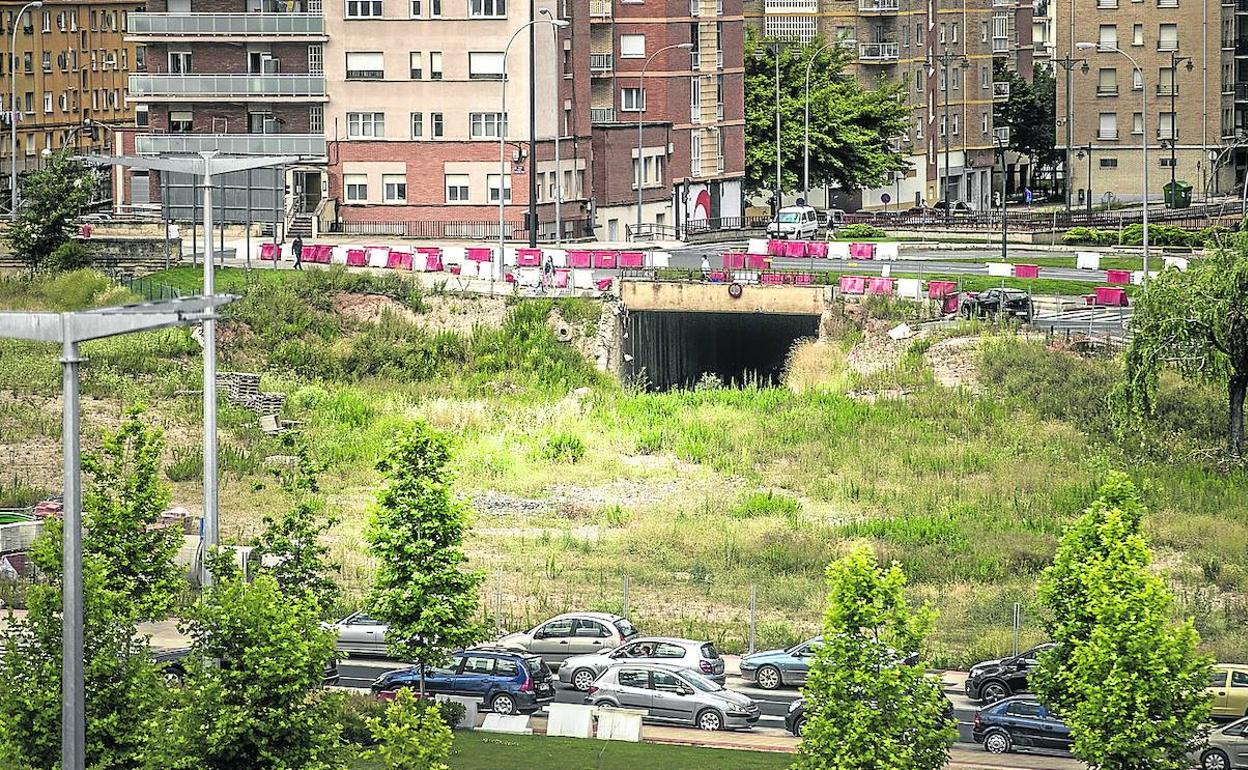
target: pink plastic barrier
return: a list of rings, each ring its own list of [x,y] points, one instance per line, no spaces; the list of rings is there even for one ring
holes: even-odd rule
[[[929,299],[937,299],[951,295],[956,293],[957,286],[956,282],[948,281],[928,281],[928,295]]]
[[[1014,276],[1020,278],[1027,278],[1034,279],[1039,277],[1039,268],[1037,265],[1021,264],[1016,264],[1014,267]]]
[[[800,286],[813,285],[814,281],[814,276],[809,273],[802,273],[795,275],[795,284]]]
[[[364,249],[348,249],[347,253],[346,264],[349,266],[367,266],[367,261],[366,253]]]
[[[772,239],[768,241],[767,251],[768,255],[775,256],[780,256],[784,254],[785,248],[785,242],[776,239]]]
[[[1115,270],[1111,269],[1106,271],[1107,277],[1107,282],[1113,284],[1130,284],[1131,280],[1131,271],[1127,270]]]
[[[616,269],[618,265],[618,252],[610,251],[595,251],[592,256],[593,260],[593,267],[596,269]]]
[[[602,278],[595,281],[597,290],[601,291],[605,291],[609,289],[612,282],[612,278]]]
[[[807,245],[805,241],[789,241],[784,243],[784,256],[789,257],[796,257],[798,258],[806,256],[806,247]]]
[[[764,255],[748,254],[746,257],[746,268],[750,270],[763,270],[767,269],[769,261],[768,257]]]
[[[622,268],[640,268],[644,267],[645,257],[644,252],[620,252],[619,257],[619,266]]]
[[[588,251],[575,251],[568,251],[568,264],[570,268],[579,269],[587,269],[591,267],[592,261],[592,254]]]
[[[866,278],[859,276],[841,276],[839,281],[840,289],[843,294],[856,295],[860,295],[864,293],[866,284]]]
[[[516,250],[516,263],[518,267],[537,267],[541,265],[542,257],[543,253],[541,249],[531,248],[522,248]]]
[[[451,264],[450,267],[450,273],[453,275],[461,275],[461,266],[458,264]]]
[[[718,271],[711,271],[708,275],[708,281],[715,283],[723,283],[729,281],[729,272],[722,270]]]
[[[942,297],[942,313],[946,314],[950,314],[958,312],[960,303],[959,297],[956,292],[952,292]]]
[[[1110,287],[1096,287],[1094,290],[1095,303],[1098,305],[1111,306],[1127,306],[1128,302],[1125,289]]]
[[[893,294],[893,279],[884,277],[872,277],[868,279],[868,293],[876,295],[884,295],[889,296]]]
[[[276,244],[270,243],[262,243],[260,247],[260,260],[272,261],[276,259],[277,253],[277,248]]]
[[[416,247],[416,252],[425,256],[425,271],[434,272],[440,272],[444,270],[442,259],[442,250],[438,247]]]
[[[410,263],[411,255],[391,249],[388,254],[386,266],[389,269],[402,269],[402,262],[405,255],[408,259],[408,269],[410,269]]]
[[[556,269],[554,272],[554,286],[557,288],[564,288],[569,287],[571,271],[568,269]]]
[[[474,247],[470,247],[466,249],[466,259],[478,262],[488,262],[492,261],[494,250],[490,248]]]
[[[829,253],[829,244],[825,241],[812,241],[807,244],[807,256],[818,258],[826,258]]]
[[[851,259],[874,259],[875,255],[875,244],[869,243],[851,243],[849,247],[849,255]]]
[[[722,255],[722,267],[726,270],[741,270],[745,269],[746,259],[746,254],[741,252],[727,252]]]
[[[760,283],[764,285],[779,285],[783,283],[783,275],[776,273],[762,273],[760,276]]]
[[[322,244],[316,247],[315,261],[320,264],[328,264],[332,262],[333,249],[332,245]]]

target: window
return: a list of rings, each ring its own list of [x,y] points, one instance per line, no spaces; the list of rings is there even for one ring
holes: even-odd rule
[[[695,76],[690,79],[690,108],[691,122],[697,123],[701,121],[701,82],[700,78]]]
[[[442,15],[442,0],[431,0],[430,5],[430,18],[440,18]]]
[[[469,135],[471,139],[497,139],[506,133],[506,119],[502,113],[491,112],[489,113],[470,113],[470,128]]]
[[[990,87],[991,81],[991,69],[990,65],[982,65],[980,69],[980,85],[981,89],[986,89]]]
[[[487,178],[488,201],[491,203],[499,203],[499,174],[489,174]],[[505,202],[511,202],[512,198],[512,188],[511,175],[505,175],[503,179]]]
[[[346,12],[345,17],[349,19],[354,18],[378,18],[382,16],[382,0],[346,0]]]
[[[323,105],[310,105],[308,115],[310,133],[317,134],[323,133],[324,129],[324,120]]]
[[[682,681],[672,674],[666,672],[654,671],[651,674],[652,689],[667,692],[680,692],[684,686]]]
[[[1143,24],[1134,24],[1132,31],[1132,46],[1144,46],[1144,29]]]
[[[1118,139],[1117,118],[1117,113],[1111,112],[1099,113],[1098,134],[1098,139]]]
[[[53,93],[49,91],[45,91],[43,95],[44,109],[44,113],[52,113],[54,101]]]
[[[701,175],[701,131],[696,129],[690,132],[691,142],[691,175],[696,177]]]
[[[618,681],[620,686],[644,689],[649,689],[649,676],[646,671],[630,669],[621,669],[618,674]]]
[[[1132,91],[1139,91],[1143,89],[1143,79],[1141,71],[1133,68],[1132,71]]]
[[[441,138],[444,134],[444,125],[443,114],[439,112],[430,113],[430,136],[433,138]]]
[[[1179,50],[1177,24],[1159,24],[1159,30],[1157,48],[1158,51],[1175,51]]]
[[[1117,68],[1100,68],[1097,89],[1098,96],[1116,96],[1118,92],[1117,75]]]
[[[987,43],[989,36],[989,24],[986,20],[981,23],[981,43]]]
[[[494,675],[498,677],[513,677],[519,674],[519,668],[515,660],[508,659],[495,659],[495,670]]]
[[[1116,25],[1110,24],[1099,25],[1098,48],[1103,51],[1111,51],[1117,47],[1117,30]]]
[[[422,52],[411,52],[409,56],[410,79],[417,80],[422,78]]]
[[[416,139],[423,138],[424,133],[423,129],[424,125],[423,117],[423,113],[419,112],[414,112],[410,114],[411,120],[411,138]]]
[[[939,24],[939,43],[944,44],[947,42],[947,25],[944,21]]]
[[[190,133],[193,129],[193,115],[192,111],[170,111],[168,121],[169,131],[172,133]]]
[[[136,105],[135,110],[135,123],[136,127],[147,127],[150,125],[149,112],[149,105]]]
[[[380,52],[346,52],[346,79],[351,80],[379,80],[384,79],[384,54]]]
[[[470,12],[470,16],[474,17],[497,18],[506,16],[506,0],[470,0],[469,6]]]
[[[467,202],[469,197],[469,177],[465,174],[449,174],[445,176],[446,198],[447,203],[458,202]],[[550,623],[540,631],[541,638],[566,637],[571,635],[571,624],[569,620],[562,626],[557,623]]]
[[[917,69],[914,71],[915,93],[922,93],[923,77],[923,73],[922,69]]]
[[[308,45],[308,70],[309,74],[323,74],[323,48],[321,44]]]
[[[645,111],[645,96],[644,91],[640,88],[622,88],[620,102],[622,111],[631,112]]]
[[[50,51],[44,51],[42,54],[42,69],[44,73],[52,73],[52,60]]]
[[[1233,671],[1231,678],[1231,688],[1248,688],[1248,673],[1241,671]]]
[[[1172,112],[1163,112],[1159,114],[1158,135],[1158,139],[1173,139],[1177,138],[1176,114]]]
[[[384,113],[378,112],[347,112],[347,133],[349,139],[366,138],[378,138],[384,136]]]
[[[1169,157],[1164,156],[1159,159],[1159,163],[1160,167],[1165,168],[1169,168],[1175,165]]]
[[[668,643],[658,643],[655,649],[652,657],[658,658],[681,659],[685,657],[685,651],[682,647]]]
[[[1138,112],[1133,113],[1132,132],[1135,135],[1139,135],[1143,134],[1143,114]]]
[[[644,58],[646,55],[646,44],[644,35],[632,35],[620,35],[620,54],[621,58]]]
[[[955,136],[959,135],[959,115],[955,113],[952,116],[952,134]]]
[[[409,13],[412,18],[420,18],[422,11],[422,0],[410,0]]]
[[[1117,158],[1100,158],[1099,161],[1099,166],[1102,168],[1117,168],[1118,165]]]
[[[981,114],[981,133],[984,135],[988,135],[990,128],[989,113],[986,112]]]
[[[961,75],[962,71],[958,68],[954,68],[951,72],[952,87],[954,91],[960,91]]]
[[[1213,670],[1210,675],[1210,679],[1209,688],[1219,688],[1227,686],[1228,672],[1224,670]]]
[[[169,52],[168,56],[169,72],[172,74],[183,74],[192,72],[192,52]],[[94,52],[91,57],[94,59]]]
[[[1009,704],[1006,711],[1009,715],[1023,717],[1038,718],[1042,716],[1041,707],[1039,703],[1031,701],[1016,701]]]
[[[494,665],[494,658],[470,656],[466,658],[462,673],[466,675],[470,675],[487,676],[492,674]]]
[[[429,56],[430,72],[430,78],[433,80],[441,80],[443,76],[442,57],[442,52],[430,52]]]
[[[1162,67],[1158,69],[1157,90],[1158,95],[1165,96],[1169,96],[1177,93],[1174,68],[1169,67]]]
[[[951,43],[955,44],[959,42],[959,22],[952,22],[951,27]]]
[[[469,62],[469,78],[479,80],[503,80],[503,62],[504,54],[500,52],[470,52],[468,56]]]
[[[361,174],[344,174],[344,182],[345,198],[348,203],[354,202],[359,203],[366,202],[368,197],[367,175]]]

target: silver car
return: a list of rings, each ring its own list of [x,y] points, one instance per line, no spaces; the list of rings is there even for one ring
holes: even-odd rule
[[[623,662],[657,662],[700,673],[718,684],[725,684],[725,670],[724,661],[711,642],[685,639],[657,637],[638,637],[613,650],[604,650],[597,653],[570,657],[565,660],[559,671],[559,682],[571,685],[579,691],[586,692],[597,677],[613,664]]]
[[[370,617],[364,611],[356,611],[332,626],[337,635],[337,648],[340,652],[383,656],[387,653],[386,640],[387,625]]]
[[[590,687],[585,702],[591,705],[645,710],[650,721],[690,725],[705,730],[751,729],[759,720],[760,708],[752,699],[743,694],[731,691],[699,674],[665,664],[628,662],[611,666]]]
[[[555,617],[527,631],[507,635],[498,640],[497,645],[510,649],[529,652],[540,656],[550,668],[556,669],[569,657],[594,653],[615,648],[637,636],[638,632],[628,620],[620,616],[607,613],[586,612],[582,613],[566,613]]]
[[[1242,770],[1248,767],[1248,717],[1211,731],[1207,738],[1207,746],[1200,752],[1199,761],[1201,770]]]

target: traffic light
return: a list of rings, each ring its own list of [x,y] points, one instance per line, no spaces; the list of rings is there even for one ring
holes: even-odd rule
[[[97,131],[95,125],[91,119],[84,119],[82,126],[82,132],[88,139],[93,141],[97,139]]]

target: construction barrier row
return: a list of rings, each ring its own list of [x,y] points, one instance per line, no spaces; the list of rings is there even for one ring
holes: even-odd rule
[[[399,248],[384,246],[307,244],[302,247],[301,261],[313,264],[340,264],[350,267],[366,267],[423,272],[446,272],[467,277],[490,277],[497,254],[497,248],[460,246]],[[504,267],[535,270],[540,274],[548,258],[555,270],[557,282],[559,271],[589,270],[664,268],[669,267],[670,257],[666,252],[592,250],[574,250],[508,247],[504,251]],[[262,243],[257,249],[261,261],[293,260],[289,244]]]
[[[749,239],[746,253],[750,256],[818,259],[897,260],[899,256],[899,244],[895,242],[880,242],[810,241],[763,239]]]

